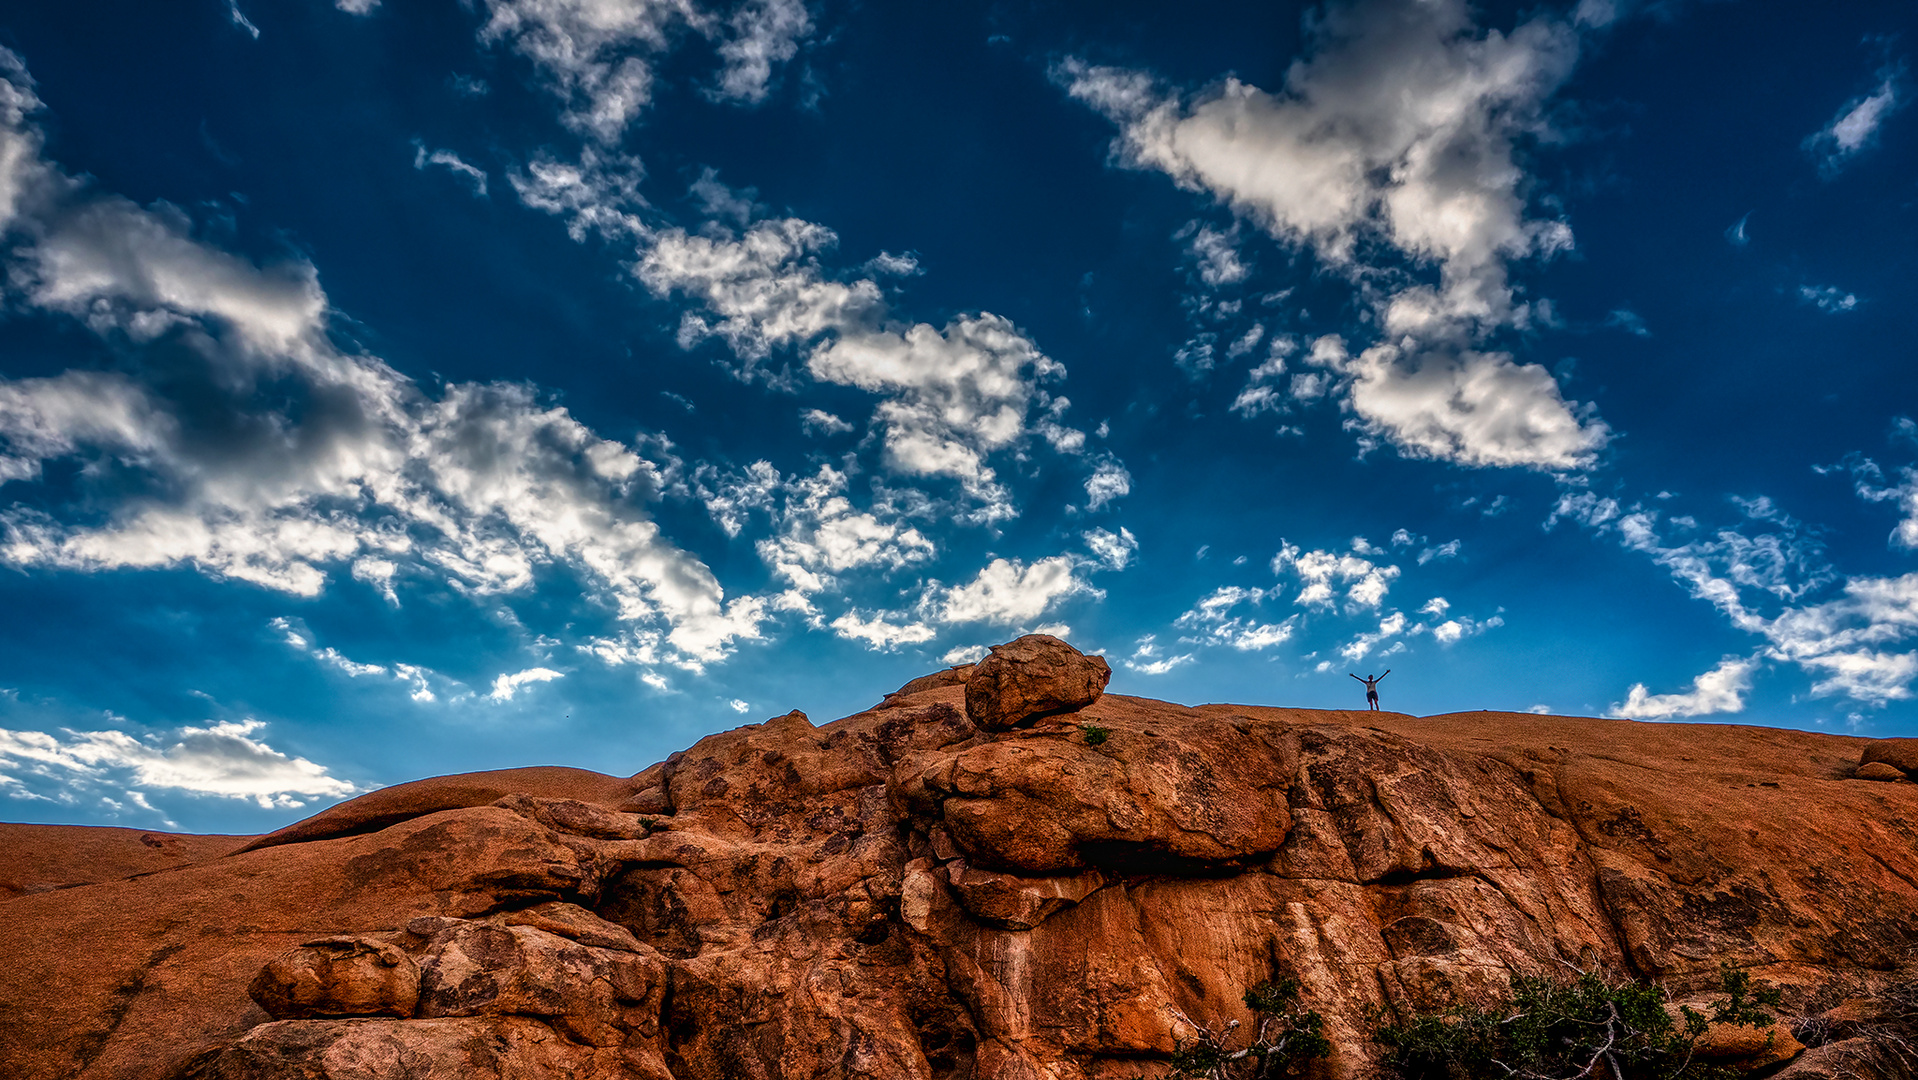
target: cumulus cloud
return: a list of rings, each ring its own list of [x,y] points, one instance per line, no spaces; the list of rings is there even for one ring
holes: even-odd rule
[[[1509,262],[1568,250],[1573,240],[1565,222],[1530,215],[1519,145],[1550,132],[1543,110],[1578,58],[1577,31],[1555,15],[1534,16],[1507,33],[1478,29],[1464,0],[1332,4],[1315,24],[1309,57],[1294,63],[1277,93],[1231,79],[1196,97],[1168,91],[1147,74],[1067,60],[1054,71],[1066,90],[1119,125],[1116,158],[1130,167],[1162,171],[1182,187],[1213,196],[1283,240],[1314,251],[1322,263],[1364,285],[1386,339],[1335,367],[1361,428],[1412,454],[1468,464],[1560,469],[1586,466],[1609,437],[1605,426],[1565,400],[1546,371],[1472,344],[1487,332],[1532,324],[1536,315],[1509,284]],[[1242,398],[1238,410],[1252,415],[1272,399],[1270,393]],[[1435,283],[1403,272],[1435,268]]]
[[[918,644],[932,639],[935,635],[933,629],[922,623],[902,619],[896,622],[884,612],[863,615],[856,611],[850,611],[834,620],[830,625],[841,637],[866,643],[873,650],[890,651],[903,644]]]
[[[755,104],[767,98],[770,79],[775,65],[791,60],[798,52],[799,43],[813,31],[813,22],[803,0],[748,0],[735,11],[729,22],[731,37],[721,43],[718,52],[725,65],[713,94],[716,99]]]
[[[816,593],[833,587],[839,574],[861,568],[894,570],[930,559],[936,553],[934,543],[916,528],[855,508],[846,493],[846,475],[828,466],[823,466],[812,476],[795,478],[783,487],[784,503],[777,533],[759,541],[756,549],[767,566],[799,593]]]
[[[1828,176],[1837,173],[1853,157],[1872,145],[1882,124],[1904,104],[1902,89],[1902,68],[1891,68],[1881,72],[1879,84],[1871,93],[1854,98],[1841,107],[1830,122],[1805,140],[1804,148],[1818,163],[1820,170]]]
[[[1131,475],[1121,462],[1114,458],[1107,457],[1098,463],[1093,473],[1085,482],[1084,486],[1087,493],[1089,510],[1096,511],[1131,493]]]
[[[83,460],[83,514],[60,504],[0,509],[0,563],[78,571],[189,566],[207,574],[301,596],[319,595],[333,569],[346,567],[388,589],[400,570],[477,595],[524,591],[549,567],[574,574],[623,621],[662,624],[674,649],[696,659],[718,659],[739,639],[757,637],[764,604],[752,597],[727,599],[708,567],[664,538],[644,507],[659,492],[659,468],[625,444],[600,437],[524,384],[452,384],[431,395],[375,357],[342,350],[329,333],[330,307],[312,264],[296,258],[260,265],[198,239],[187,214],[162,202],[147,208],[94,189],[40,157],[30,86],[15,62],[0,94],[0,203],[14,247],[8,271],[24,304],[68,316],[116,345],[170,345],[164,380],[133,364],[114,372],[74,370],[36,378],[0,379],[0,479],[34,480],[48,460]]]
[[[563,673],[544,667],[534,667],[513,673],[502,673],[494,680],[489,696],[495,702],[502,703],[511,701],[522,687],[564,678]]]
[[[1203,598],[1191,609],[1179,616],[1174,625],[1192,632],[1193,636],[1180,639],[1188,642],[1229,646],[1240,651],[1258,651],[1289,640],[1296,628],[1297,615],[1277,622],[1262,622],[1254,616],[1235,614],[1235,609],[1242,605],[1257,606],[1272,594],[1262,589],[1224,585]]]
[[[1074,595],[1104,596],[1102,592],[1078,577],[1075,561],[1065,556],[1052,556],[1027,564],[1017,559],[995,558],[970,582],[949,587],[935,587],[928,595],[928,608],[939,621],[950,623],[985,622],[1001,625],[1031,624],[1059,602]]]
[[[329,775],[326,768],[304,758],[287,755],[255,737],[266,724],[250,719],[183,727],[169,735],[135,736],[119,730],[64,731],[60,734],[0,729],[0,760],[15,774],[16,782],[30,790],[39,785],[20,781],[20,777],[49,782],[63,787],[132,786],[254,801],[263,808],[297,808],[306,804],[299,796],[340,798],[362,790],[353,784]]]
[[[1128,529],[1122,527],[1116,534],[1103,528],[1096,528],[1082,533],[1082,538],[1093,557],[1110,569],[1124,570],[1139,547],[1138,541]]]
[[[1652,695],[1643,683],[1632,685],[1624,704],[1614,703],[1608,715],[1639,720],[1654,720],[1740,712],[1744,709],[1744,695],[1751,687],[1751,673],[1757,662],[1749,658],[1727,657],[1715,668],[1696,677],[1690,692]]]
[[[1293,602],[1305,607],[1330,608],[1337,603],[1337,591],[1342,585],[1348,606],[1354,608],[1378,608],[1400,571],[1396,565],[1381,565],[1356,554],[1339,554],[1322,550],[1306,551],[1282,540],[1281,548],[1272,561],[1274,575],[1295,574],[1301,583],[1301,589]]]
[[[1609,441],[1609,427],[1565,401],[1552,375],[1539,365],[1515,363],[1509,354],[1464,348],[1430,353],[1407,365],[1408,350],[1396,344],[1377,344],[1352,357],[1339,337],[1327,337],[1318,341],[1308,359],[1324,366],[1346,386],[1346,403],[1363,431],[1388,438],[1405,455],[1479,466],[1527,467],[1568,470],[1586,467]],[[1316,396],[1324,390],[1315,384],[1298,397]]]
[[[832,231],[814,223],[789,218],[760,221],[737,234],[722,229],[696,235],[672,228],[654,236],[634,267],[639,278],[655,295],[688,297],[704,310],[683,316],[678,339],[688,348],[707,338],[721,338],[739,360],[738,375],[791,387],[795,374],[767,363],[774,351],[806,346],[805,372],[820,382],[856,387],[881,398],[872,415],[888,468],[901,475],[955,479],[972,507],[964,517],[985,523],[1016,514],[989,458],[1016,445],[1030,432],[1029,413],[1054,401],[1041,387],[1065,372],[1005,318],[989,313],[957,316],[942,327],[893,321],[878,284],[866,277],[843,282],[828,274],[818,257],[838,242]],[[1071,441],[1049,411],[1052,442]]]

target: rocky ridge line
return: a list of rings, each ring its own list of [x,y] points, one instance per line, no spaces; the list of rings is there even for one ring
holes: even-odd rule
[[[1162,703],[1102,694],[1110,669],[1053,639],[1024,638],[982,663],[917,679],[869,711],[817,728],[801,712],[709,737],[626,781],[577,770],[513,770],[405,784],[332,809],[227,856],[140,877],[18,897],[0,906],[0,995],[13,1022],[0,1027],[0,1072],[10,1076],[213,1080],[614,1077],[696,1080],[745,1077],[1096,1078],[1158,1076],[1182,1034],[1178,1018],[1245,1019],[1240,991],[1275,974],[1297,976],[1335,1046],[1310,1075],[1356,1079],[1375,1065],[1365,1012],[1428,1009],[1501,990],[1508,976],[1598,964],[1662,980],[1680,996],[1704,991],[1724,960],[1786,989],[1792,1016],[1818,1018],[1828,1039],[1777,1075],[1829,1076],[1868,1054],[1872,993],[1904,976],[1918,934],[1918,799],[1897,740],[1861,754],[1860,741],[1811,733],[1482,713],[1435,717]],[[1761,1046],[1720,1039],[1707,1050],[1746,1070],[1773,1067],[1799,1049],[1783,1029]]]

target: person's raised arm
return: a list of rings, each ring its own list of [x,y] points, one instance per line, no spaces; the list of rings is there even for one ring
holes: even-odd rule
[[[1382,681],[1382,679],[1391,673],[1391,669],[1387,669],[1384,673],[1379,676],[1376,681]]]
[[[1355,674],[1350,674],[1350,678],[1351,677],[1358,681],[1365,682],[1365,680]]]

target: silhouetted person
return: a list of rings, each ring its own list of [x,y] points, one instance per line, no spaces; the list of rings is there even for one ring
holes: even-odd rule
[[[1366,696],[1370,711],[1379,711],[1380,707],[1376,690],[1377,684],[1385,677],[1391,673],[1389,668],[1384,673],[1374,677],[1370,676],[1362,677],[1352,673],[1351,677],[1364,683],[1366,687]]]

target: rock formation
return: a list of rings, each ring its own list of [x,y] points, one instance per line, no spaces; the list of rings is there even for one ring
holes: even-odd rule
[[[80,829],[45,834],[103,871],[34,872],[65,887],[0,899],[0,1075],[28,1080],[435,1080],[884,1078],[888,1080],[1083,1080],[1161,1075],[1188,1018],[1210,1025],[1246,1018],[1242,990],[1272,976],[1296,976],[1335,1048],[1301,1075],[1359,1079],[1376,1063],[1365,1013],[1431,1009],[1502,990],[1508,977],[1599,965],[1663,981],[1677,1000],[1698,1000],[1727,961],[1786,991],[1785,1035],[1811,1044],[1779,1077],[1906,1076],[1875,1033],[1896,1022],[1918,934],[1918,784],[1856,780],[1865,742],[1840,736],[1723,725],[1669,725],[1486,712],[1435,716],[1168,703],[1101,693],[1109,670],[1028,638],[980,663],[918,679],[870,710],[817,728],[800,712],[715,735],[627,779],[558,767],[441,778],[380,790],[264,838],[212,840],[159,867],[91,854]],[[1721,1060],[1752,1069],[1797,1050],[1743,1031],[1714,1034]]]

